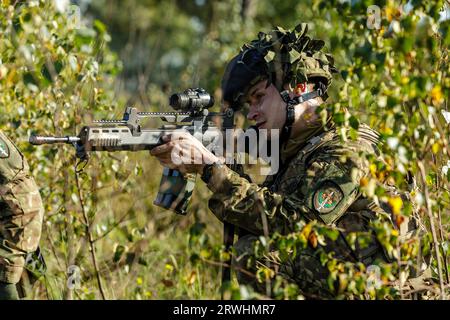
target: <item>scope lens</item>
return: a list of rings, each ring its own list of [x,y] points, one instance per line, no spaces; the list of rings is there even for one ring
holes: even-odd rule
[[[191,109],[195,109],[195,110],[204,108],[208,108],[214,105],[214,98],[208,93],[202,89],[188,89],[182,93],[176,93],[171,96],[169,100],[169,103],[172,108],[176,110],[185,110],[189,111]]]
[[[174,94],[170,97],[169,102],[170,106],[175,109],[178,110],[183,109],[187,107],[189,103],[189,98],[186,94],[182,93],[178,94]]]
[[[214,97],[208,94],[208,98],[207,103],[205,106],[207,108],[209,108],[213,106],[215,102]]]

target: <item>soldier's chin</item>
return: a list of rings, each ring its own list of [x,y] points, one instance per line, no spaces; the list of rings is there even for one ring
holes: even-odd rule
[[[261,135],[261,131],[264,131],[265,133],[265,135],[263,136],[267,137],[267,141],[268,140],[278,139],[279,138],[279,134],[280,130],[278,129],[271,129],[263,128],[258,130],[260,130],[260,137],[264,135]]]

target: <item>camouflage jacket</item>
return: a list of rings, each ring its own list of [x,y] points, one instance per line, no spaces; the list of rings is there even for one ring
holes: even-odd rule
[[[249,181],[225,166],[214,166],[208,186],[214,193],[209,202],[209,207],[219,220],[230,223],[255,235],[263,235],[265,230],[270,234],[277,232],[283,235],[294,231],[296,223],[303,219],[307,221],[316,220],[328,225],[335,225],[344,230],[343,235],[349,232],[367,231],[370,220],[377,214],[370,206],[370,202],[362,198],[359,189],[361,179],[369,174],[369,164],[363,153],[378,155],[378,134],[365,125],[359,127],[359,138],[355,141],[342,142],[336,129],[326,131],[322,128],[315,132],[306,143],[299,144],[291,139],[281,152],[282,165],[276,175],[268,177],[261,186]],[[349,252],[348,247],[342,248],[340,244],[335,244],[334,251],[339,251],[342,258],[370,263],[381,251],[374,235],[372,244],[365,249]]]

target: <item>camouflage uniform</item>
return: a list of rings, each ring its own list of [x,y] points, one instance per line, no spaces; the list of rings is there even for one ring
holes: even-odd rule
[[[368,177],[370,164],[367,156],[382,161],[378,148],[378,134],[365,125],[359,126],[357,139],[343,142],[330,120],[325,126],[318,124],[314,127],[307,128],[295,137],[290,136],[295,119],[295,108],[298,104],[319,97],[326,102],[328,88],[331,84],[333,73],[337,73],[332,55],[322,51],[325,41],[314,39],[307,34],[309,25],[301,23],[291,30],[278,27],[268,33],[260,32],[258,38],[244,45],[238,54],[227,65],[222,81],[222,96],[232,110],[239,110],[248,100],[249,89],[264,80],[267,86],[272,85],[276,87],[286,105],[286,119],[281,131],[280,170],[275,176],[269,176],[261,186],[253,183],[242,174],[235,172],[223,165],[206,166],[202,178],[214,193],[209,203],[210,210],[226,225],[231,224],[239,228],[241,236],[235,246],[234,264],[237,268],[239,281],[253,285],[260,289],[253,278],[238,270],[249,268],[247,257],[253,254],[253,244],[260,235],[286,234],[294,232],[299,221],[317,221],[327,225],[338,227],[339,235],[337,239],[317,248],[308,247],[294,257],[282,262],[278,270],[281,275],[297,283],[306,297],[331,298],[335,296],[327,282],[328,271],[320,262],[320,251],[335,252],[334,257],[343,261],[364,263],[366,266],[390,259],[370,228],[370,221],[378,219],[392,223],[392,213],[388,205],[381,202],[377,205],[372,201],[363,197],[359,187],[362,178]],[[348,233],[364,233],[368,245],[363,247],[356,243],[348,243]],[[415,221],[411,218],[411,223],[402,223],[403,230],[414,230]],[[400,195],[392,185],[387,194]],[[313,85],[312,91],[305,90],[306,84]],[[231,239],[230,233],[224,232],[225,238]],[[255,263],[248,271],[255,272]],[[225,240],[226,247],[232,241]]]
[[[343,230],[337,241],[328,244],[323,248],[327,251],[334,251],[337,258],[353,262],[360,261],[367,265],[371,264],[377,259],[385,260],[384,252],[373,234],[371,244],[362,250],[357,245],[354,251],[346,242],[345,235],[349,232],[368,231],[368,221],[384,213],[360,195],[359,188],[360,180],[369,174],[369,164],[362,153],[378,155],[377,143],[379,135],[363,124],[359,130],[359,138],[355,141],[342,142],[335,129],[325,131],[324,126],[313,130],[310,135],[296,140],[291,138],[281,152],[282,169],[275,175],[268,177],[262,186],[250,182],[225,166],[214,166],[208,187],[215,193],[209,202],[210,209],[220,220],[237,226],[247,232],[235,245],[236,253],[234,265],[246,269],[247,256],[251,255],[253,242],[264,233],[264,225],[266,220],[269,234],[276,232],[284,234],[294,231],[295,224],[303,219],[307,221],[316,220],[328,225],[334,225]],[[326,282],[328,271],[320,263],[317,250],[308,247],[293,259],[286,262],[281,266],[280,273],[298,284],[301,290],[308,296],[324,298],[330,298],[334,295],[329,290]],[[255,285],[255,280],[238,271],[238,281]],[[332,194],[336,195],[327,204],[317,199],[325,193]]]
[[[23,155],[13,143],[0,131],[0,282],[15,284],[19,281],[24,270],[25,260],[28,253],[33,252],[37,249],[41,234],[41,230],[44,210],[39,190],[32,176],[30,176],[29,167],[26,160]]]

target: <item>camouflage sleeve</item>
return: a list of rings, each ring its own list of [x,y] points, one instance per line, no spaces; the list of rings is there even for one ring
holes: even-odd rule
[[[44,210],[38,187],[33,178],[29,174],[29,168],[26,160],[21,153],[12,142],[0,130],[0,281],[8,283],[17,283],[23,271],[27,254],[36,250],[40,239]]]
[[[224,166],[215,166],[208,186],[214,193],[209,202],[209,207],[219,220],[231,223],[256,234],[264,234],[265,229],[271,233],[276,231],[282,234],[292,231],[296,223],[301,219],[319,219],[327,224],[332,224],[344,214],[347,209],[359,195],[359,181],[366,174],[368,166],[358,154],[358,150],[361,150],[361,145],[355,142],[352,146],[351,142],[345,145],[329,146],[318,151],[313,155],[306,165],[306,170],[299,170],[294,192],[285,195],[271,192],[267,187],[261,187],[242,178],[230,169]],[[301,165],[294,160],[288,165]]]
[[[361,178],[367,175],[369,171],[369,164],[364,155],[366,153],[371,151],[372,145],[365,141],[361,140],[360,141],[341,143],[331,143],[325,146],[318,151],[307,164],[307,169],[302,182],[298,186],[297,192],[292,196],[295,203],[302,202],[308,208],[310,215],[329,225],[334,224],[360,195],[359,187]]]
[[[251,183],[226,166],[213,166],[211,178],[208,183],[209,189],[215,193],[209,201],[209,207],[219,220],[230,223],[247,230],[255,234],[264,234],[265,224],[272,232],[276,222],[276,229],[280,230],[287,230],[291,228],[291,223],[296,220],[295,211],[289,210],[282,205],[284,197],[276,193],[272,193],[265,187],[261,187],[254,183]]]

